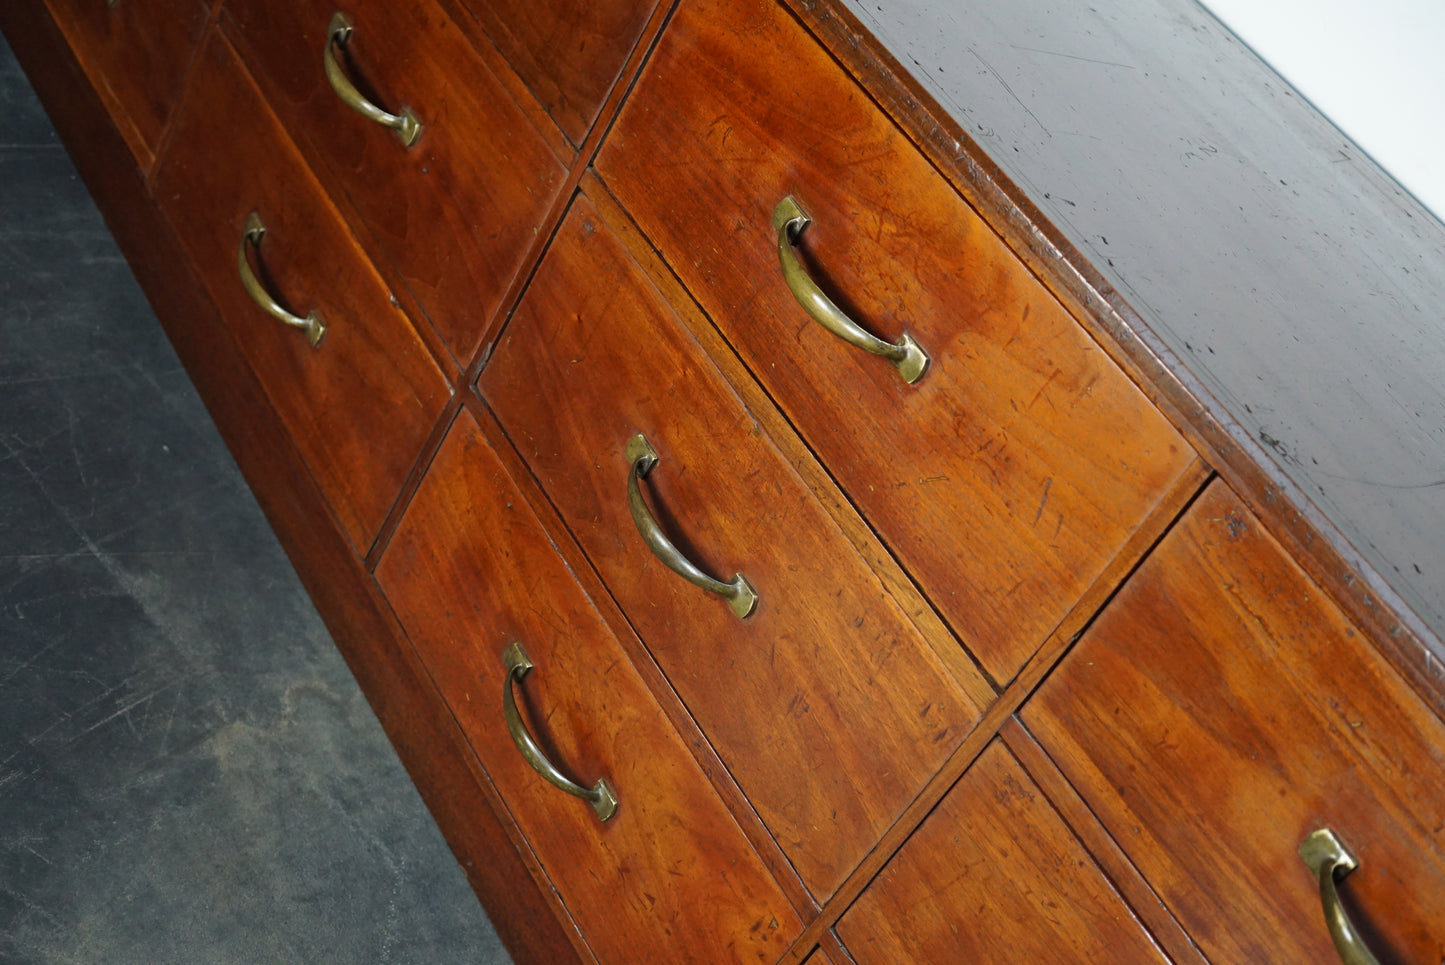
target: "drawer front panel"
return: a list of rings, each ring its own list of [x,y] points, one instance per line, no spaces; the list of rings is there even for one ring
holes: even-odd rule
[[[580,194],[480,381],[480,389],[696,719],[813,893],[829,895],[976,721],[978,711],[738,398],[586,198]],[[628,507],[628,439],[641,431],[661,458],[638,488],[666,531],[702,569],[725,581],[740,571],[760,596],[754,614],[740,620],[724,601],[682,579],[648,551]]]
[[[599,959],[605,963],[770,962],[777,959],[802,926],[602,620],[468,413],[462,411],[377,568],[378,580],[537,857]],[[582,785],[604,779],[619,801],[615,815],[603,823],[588,804],[545,782],[519,755],[504,720],[502,696],[512,686],[528,727],[552,761]],[[535,669],[510,686],[501,655],[513,643],[521,644]]]
[[[466,5],[574,146],[582,142],[657,4],[656,0],[596,0],[584,4],[568,0],[458,0]]]
[[[315,147],[329,176],[354,204],[369,229],[462,366],[471,358],[484,328],[519,269],[565,178],[565,168],[453,23],[431,0],[402,4],[387,0],[352,0],[339,8],[334,0],[238,0],[226,6],[225,26],[257,73],[257,80],[296,132]],[[349,108],[330,85],[323,62],[333,15],[342,8],[352,28],[348,40],[329,48],[344,77],[372,102],[396,117],[408,109],[420,124],[420,135],[409,148],[395,131]]]
[[[1359,859],[1359,868],[1338,885],[1352,912],[1367,925],[1382,961],[1438,962],[1445,953],[1445,728],[1273,541],[1222,483],[1215,483],[1131,579],[1024,710],[1025,721],[1211,960],[1312,964],[1335,960],[1315,879],[1296,852],[1303,839],[1315,829],[1331,827]]]
[[[1188,447],[1106,355],[783,9],[765,0],[685,0],[597,161],[601,174],[873,524],[990,673],[1009,680],[1193,459]],[[891,364],[844,342],[809,317],[784,281],[772,212],[790,194],[814,220],[795,240],[804,269],[852,318],[888,342],[908,333],[933,359],[923,379],[909,386]]]
[[[157,179],[156,198],[190,254],[198,272],[357,551],[369,548],[448,396],[448,385],[408,319],[398,308],[223,39],[210,40]],[[245,257],[264,285],[300,316],[315,310],[327,328],[323,340],[313,348],[304,333],[270,318],[248,295],[239,276],[238,256],[251,212],[259,214],[267,230],[259,246]]]
[[[1026,772],[997,741],[987,749],[839,922],[838,933],[859,965],[895,965],[977,961],[1069,965],[1080,962],[1163,963],[1168,961]]]
[[[202,0],[47,0],[52,14],[112,116],[114,122],[144,171],[151,166],[163,131],[180,96],[185,76],[204,32],[211,2]]]

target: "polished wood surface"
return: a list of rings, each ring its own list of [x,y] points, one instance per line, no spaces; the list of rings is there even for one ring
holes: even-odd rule
[[[1340,889],[1384,961],[1442,960],[1445,728],[1409,687],[1444,707],[1422,624],[1346,543],[1321,511],[1264,454],[1302,454],[1260,414],[1236,422],[1191,365],[1207,355],[1244,372],[1247,351],[1208,342],[1181,355],[1107,279],[1108,245],[1053,226],[834,0],[683,0],[677,18],[650,4],[637,43],[613,36],[624,67],[589,68],[597,95],[568,94],[566,38],[611,13],[439,0],[348,7],[357,27],[346,69],[379,103],[425,111],[404,78],[487,70],[446,97],[521,114],[546,147],[535,173],[553,192],[533,232],[498,248],[501,286],[489,309],[469,293],[446,340],[412,271],[445,275],[468,242],[430,237],[421,212],[440,203],[450,233],[481,205],[407,186],[368,202],[363,174],[416,175],[418,152],[336,102],[320,71],[321,40],[289,34],[297,8],[242,0],[220,17],[246,68],[218,36],[199,61],[149,177],[170,224],[145,197],[145,145],[110,86],[133,83],[52,22],[41,0],[0,5],[0,24],[58,90],[63,132],[341,647],[519,962],[636,961],[661,947],[660,960],[853,961],[833,930],[876,938],[894,959],[951,960],[931,943],[982,910],[937,910],[980,874],[1005,909],[1006,961],[1056,927],[1086,946],[1095,927],[1129,934],[1096,958],[1143,950],[1133,913],[1173,961],[1334,961],[1314,882],[1293,851],[1307,830],[1333,825],[1362,861]],[[826,291],[879,336],[911,332],[933,354],[934,368],[913,389],[803,316],[779,279],[771,206],[791,191],[815,217],[796,250]],[[521,628],[543,641],[537,670],[516,690],[543,742],[565,767],[628,784],[620,815],[606,826],[524,766],[501,727],[500,647]],[[668,532],[716,576],[744,570],[763,594],[758,615],[743,623],[645,553],[626,513],[624,442],[642,428],[664,458],[643,489]],[[251,192],[271,228],[257,263],[292,310],[320,306],[332,331],[318,351],[246,302],[233,272],[245,205],[232,188]],[[420,167],[454,183],[497,139],[468,136]],[[1093,897],[1034,914],[1013,898],[1065,880]],[[990,865],[973,867],[937,836],[947,814]],[[626,710],[601,737],[578,726],[596,703]],[[656,832],[623,821],[642,787],[646,815],[667,818]],[[1217,482],[1160,542],[1213,467],[1241,498]],[[662,45],[634,92],[629,81],[663,24]],[[458,369],[486,395],[447,398]],[[550,244],[575,184],[586,194]],[[945,633],[944,619],[983,662],[982,671]],[[376,562],[392,601],[366,575]],[[572,145],[540,113],[543,98]],[[596,878],[568,862],[581,849]],[[652,873],[667,891],[634,886]]]
[[[465,5],[574,145],[581,145],[630,53],[640,37],[659,0],[595,0],[581,4],[568,0],[452,0]]]
[[[830,926],[847,911],[887,863],[998,735],[1008,736],[1016,712],[1057,665],[1098,612],[1157,539],[1193,501],[1210,477],[1206,467],[1198,465],[1169,492],[1144,529],[1155,537],[1138,536],[1134,542],[1089,589],[1015,679],[986,708],[984,716],[862,862],[852,872],[801,935],[778,965],[796,965],[813,943],[825,939]],[[1170,953],[1177,965],[1198,965],[1197,960],[1175,952],[1174,934],[1160,923],[1156,908],[1141,900],[1137,891],[1128,895],[1131,904],[1145,913],[1149,930],[1170,943]],[[1036,782],[1042,783],[1058,773],[1051,764],[1045,769],[1034,769]],[[1110,865],[1105,871],[1116,883],[1126,876]],[[1065,797],[1046,790],[1057,808]],[[1068,819],[1077,836],[1083,824]],[[1097,838],[1085,844],[1097,855]]]
[[[148,171],[159,148],[163,131],[179,98],[186,75],[199,45],[214,0],[46,0],[54,17],[108,111],[111,121],[125,140],[141,170]],[[39,0],[6,0],[19,6]]]
[[[1445,955],[1445,728],[1223,485],[1216,482],[1129,581],[1022,713],[1025,723],[1212,961],[1325,962],[1335,958],[1315,881],[1295,852],[1303,838],[1318,827],[1333,827],[1361,861],[1340,888],[1384,961],[1435,962]]]
[[[604,178],[981,663],[998,682],[1011,679],[1193,457],[1189,448],[1076,323],[782,8],[763,0],[701,0],[681,6],[596,162]],[[781,278],[771,210],[791,192],[815,219],[799,241],[810,270],[829,294],[888,341],[907,331],[934,357],[931,369],[915,387],[904,384],[889,364],[844,343],[805,316]]]
[[[999,742],[989,747],[838,924],[838,933],[859,965],[929,965],[946,962],[1027,962],[1033,965],[1069,965],[1089,961],[1164,963],[1168,961],[1032,780]]]
[[[700,725],[815,895],[827,896],[978,718],[978,712],[761,430],[586,198],[580,194],[478,386]],[[627,506],[627,440],[640,430],[662,458],[642,486],[669,533],[706,570],[727,580],[741,570],[761,596],[756,613],[741,621],[717,598],[679,578],[653,556],[639,537]]]
[[[322,58],[332,14],[338,9],[333,0],[239,0],[224,7],[223,24],[293,133],[316,151],[324,171],[355,206],[366,226],[447,345],[457,367],[465,367],[478,347],[480,337],[528,254],[530,242],[549,213],[565,180],[566,168],[457,27],[431,0],[401,4],[384,0],[354,0],[343,7],[355,30],[337,59],[359,89],[391,114],[409,107],[423,126],[419,141],[408,149],[392,131],[348,108],[327,83]]]
[[[1011,717],[997,731],[1004,745],[1029,774],[1081,844],[1174,965],[1207,965],[1206,959],[1176,919],[1080,796],[1016,717]]]
[[[468,414],[463,409],[377,570],[377,578],[546,871],[602,962],[767,962],[776,958],[802,926],[593,606],[554,551],[549,537]],[[514,747],[501,712],[507,677],[500,654],[512,642],[520,642],[536,668],[516,687],[529,727],[553,761],[585,785],[605,778],[620,802],[615,818],[601,823],[587,803],[563,793],[534,772]]]
[[[392,306],[390,296],[224,40],[216,35],[208,44],[156,180],[157,200],[180,236],[202,278],[330,502],[353,546],[364,553],[394,502],[448,396],[447,383],[403,312]],[[243,290],[237,272],[237,255],[247,214],[258,211],[268,228],[257,261],[273,293],[290,304],[296,315],[317,309],[328,328],[323,342],[313,349],[303,334],[265,315]]]

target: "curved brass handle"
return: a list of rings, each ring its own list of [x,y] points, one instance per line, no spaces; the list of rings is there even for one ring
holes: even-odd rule
[[[641,493],[639,480],[647,475],[659,461],[658,453],[640,432],[630,439],[626,448],[626,455],[631,465],[628,481],[628,503],[636,526],[645,543],[655,556],[671,569],[695,585],[724,597],[736,617],[747,618],[754,610],[758,601],[757,593],[741,573],[736,574],[732,583],[724,583],[709,576],[687,559],[667,538],[647,507]]]
[[[344,48],[349,41],[354,27],[342,12],[335,12],[329,23],[323,57],[325,72],[332,88],[345,104],[373,121],[392,130],[408,148],[414,145],[421,134],[422,125],[408,107],[404,108],[400,115],[393,115],[369,101],[356,87],[344,72],[335,54],[336,47]]]
[[[1326,827],[1310,833],[1299,846],[1299,853],[1304,862],[1318,878],[1321,898],[1326,923],[1340,958],[1344,965],[1379,965],[1378,961],[1368,949],[1349,917],[1340,900],[1335,879],[1344,877],[1358,866],[1358,862],[1334,832]]]
[[[548,781],[569,794],[582,798],[590,803],[600,820],[607,821],[616,813],[618,802],[610,787],[601,778],[589,789],[573,782],[549,761],[526,728],[516,704],[513,692],[513,683],[522,679],[534,666],[519,644],[514,642],[505,649],[502,658],[507,671],[503,697],[505,718],[511,736],[523,758]]]
[[[243,287],[254,302],[268,314],[287,325],[300,329],[304,332],[310,345],[318,346],[324,337],[326,329],[318,313],[313,311],[303,318],[290,313],[270,295],[252,270],[247,255],[247,249],[253,247],[258,250],[267,228],[255,211],[248,215],[238,254],[238,269]]]
[[[913,384],[920,380],[929,366],[929,357],[908,334],[904,333],[897,343],[889,343],[877,338],[858,325],[833,303],[811,278],[798,260],[793,250],[793,243],[812,220],[794,196],[788,195],[779,202],[773,211],[772,224],[777,233],[778,255],[785,281],[797,301],[810,316],[829,331],[855,346],[891,361],[906,383]]]

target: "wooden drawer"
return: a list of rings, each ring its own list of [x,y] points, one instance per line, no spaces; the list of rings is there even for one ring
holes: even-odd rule
[[[579,195],[478,386],[698,723],[815,896],[830,893],[975,723],[980,713],[723,378],[585,195]],[[742,620],[720,599],[680,578],[649,552],[629,510],[629,440],[640,431],[661,458],[639,487],[668,534],[700,568],[726,581],[740,571],[759,594],[755,613]]]
[[[984,667],[1000,682],[1010,679],[1192,462],[1190,449],[1119,369],[788,14],[769,0],[684,0],[597,160],[600,173]],[[807,271],[864,326],[892,342],[907,331],[933,359],[921,381],[909,386],[890,363],[847,344],[810,319],[784,282],[772,212],[790,194],[816,219],[797,239]]]
[[[269,110],[225,40],[216,35],[205,45],[193,87],[177,117],[175,134],[157,175],[156,196],[298,448],[329,500],[352,545],[363,554],[373,541],[447,399],[449,388],[436,364]],[[263,243],[242,255],[267,288],[299,315],[315,310],[326,327],[324,339],[313,348],[306,335],[271,318],[248,296],[237,270],[250,213],[258,213],[266,228]]]
[[[1091,961],[1164,963],[1167,959],[1029,776],[997,740],[982,755],[839,922],[838,933],[859,965],[929,965],[952,962],[1021,962],[1071,964]]]
[[[469,414],[463,410],[451,430],[376,570],[379,582],[545,871],[598,958],[604,963],[769,962],[776,960],[802,925],[592,604]],[[585,786],[604,779],[618,801],[615,815],[605,822],[584,802],[547,783],[521,757],[504,721],[503,691],[512,687],[529,728],[549,757]],[[519,642],[535,668],[514,683],[503,664],[503,652]]]
[[[466,6],[572,143],[579,146],[591,127],[627,59],[640,38],[658,0],[593,0],[584,4],[572,0],[450,0]]]
[[[1025,709],[1022,717],[1209,958],[1221,962],[1319,963],[1336,960],[1315,880],[1295,852],[1307,834],[1326,826],[1336,831],[1360,862],[1339,888],[1384,961],[1440,962],[1445,951],[1445,727],[1307,578],[1222,483],[1215,483],[1132,578]]]
[[[46,0],[52,14],[142,170],[151,168],[164,129],[180,96],[185,77],[205,29],[211,3],[207,0]],[[5,0],[16,4],[27,0]]]
[[[223,24],[256,72],[259,83],[298,136],[313,144],[333,185],[344,192],[461,365],[466,364],[510,283],[525,263],[534,240],[565,179],[565,168],[456,26],[431,0],[403,3],[382,0],[264,0],[237,0],[227,4]],[[329,82],[323,61],[326,50],[357,90],[396,118],[409,110],[421,126],[415,143],[409,148],[396,131],[349,108]],[[344,43],[329,44],[333,14],[341,9],[353,28]]]

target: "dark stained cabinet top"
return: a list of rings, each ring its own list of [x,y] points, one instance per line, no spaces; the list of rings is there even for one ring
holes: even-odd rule
[[[1445,343],[1439,296],[1445,289],[1445,228],[1193,0],[1111,0],[1101,3],[931,3],[920,0],[842,0],[954,123],[953,129],[916,132],[957,158],[960,170],[973,164],[971,138],[1056,228],[1059,235],[1037,238],[1036,249],[1104,301],[1167,365],[1174,355],[1186,385],[1205,408],[1223,415],[1246,457],[1261,460],[1303,513],[1321,512],[1338,531],[1334,543],[1345,563],[1366,560],[1413,613],[1438,637],[1445,628]],[[1439,679],[1445,654],[1433,640],[1413,662]]]

